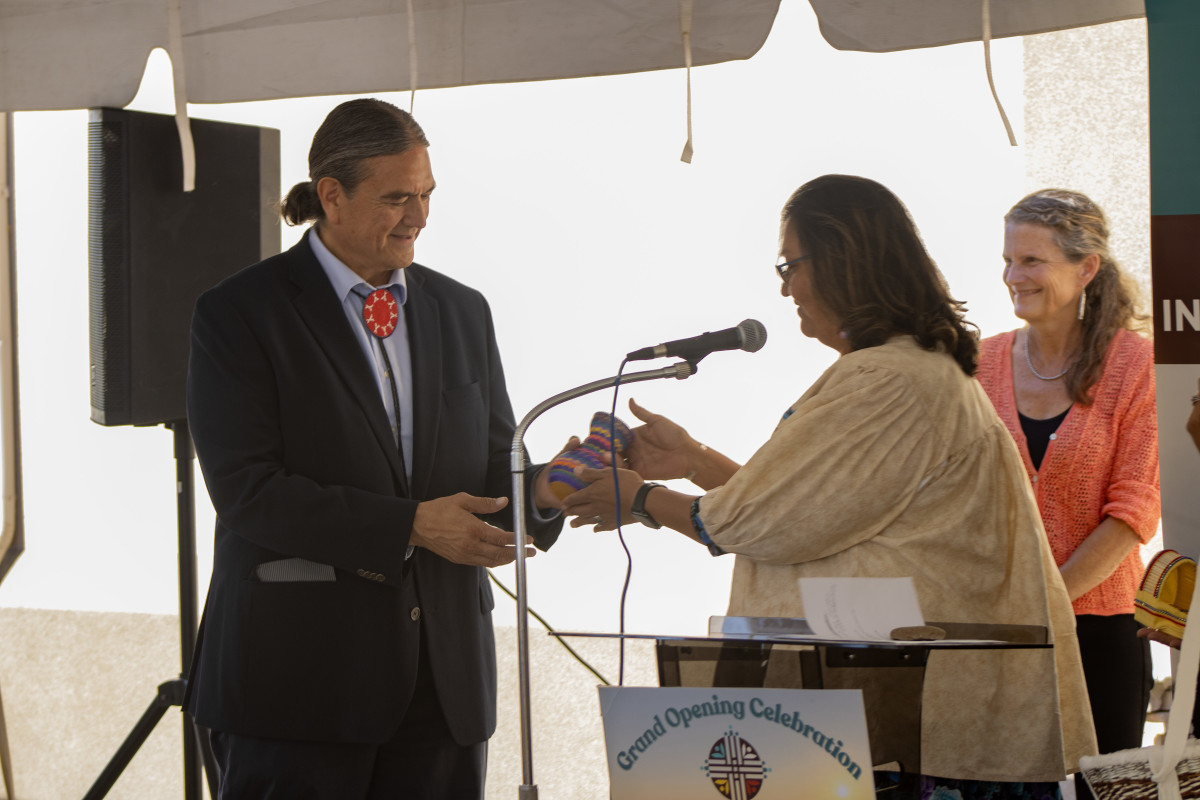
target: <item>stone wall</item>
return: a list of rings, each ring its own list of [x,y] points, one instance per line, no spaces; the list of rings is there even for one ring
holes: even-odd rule
[[[75,800],[84,795],[155,696],[157,684],[176,677],[180,669],[178,620],[171,616],[0,608],[0,685],[9,736],[17,797],[21,800]],[[530,647],[534,782],[543,796],[564,800],[587,800],[608,795],[604,746],[595,678],[534,622],[530,628]],[[513,628],[496,629],[499,666],[499,728],[489,747],[488,800],[515,797],[523,780],[518,699],[516,634]],[[181,715],[175,707],[168,711],[107,796],[113,800],[165,800],[182,797]],[[571,645],[613,683],[618,675],[617,643],[611,639],[570,639]],[[657,685],[652,643],[638,641],[627,648],[625,677],[627,685]]]

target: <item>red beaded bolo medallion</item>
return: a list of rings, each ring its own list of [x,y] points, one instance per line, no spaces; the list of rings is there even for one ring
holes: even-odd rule
[[[391,335],[396,327],[398,319],[398,308],[395,298],[387,288],[374,290],[364,301],[363,312],[363,317],[369,331],[378,338],[385,338]]]

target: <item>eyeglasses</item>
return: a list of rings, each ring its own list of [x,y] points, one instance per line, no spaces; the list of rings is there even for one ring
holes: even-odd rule
[[[780,260],[775,264],[775,268],[781,280],[787,282],[791,274],[793,265],[811,257],[807,255],[784,261]]]

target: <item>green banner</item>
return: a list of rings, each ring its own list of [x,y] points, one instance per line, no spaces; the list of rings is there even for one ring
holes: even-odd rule
[[[1153,215],[1200,215],[1200,3],[1195,0],[1145,0],[1148,27],[1151,152],[1151,211]]]
[[[1151,202],[1151,257],[1160,462],[1164,544],[1192,557],[1200,553],[1200,456],[1184,428],[1200,378],[1200,3],[1195,0],[1145,0],[1148,27]]]

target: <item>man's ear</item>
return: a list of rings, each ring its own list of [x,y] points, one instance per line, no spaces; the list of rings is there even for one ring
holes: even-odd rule
[[[325,217],[335,224],[339,221],[340,205],[344,202],[346,197],[343,187],[337,179],[328,176],[320,179],[317,184],[316,191],[323,208]]]

